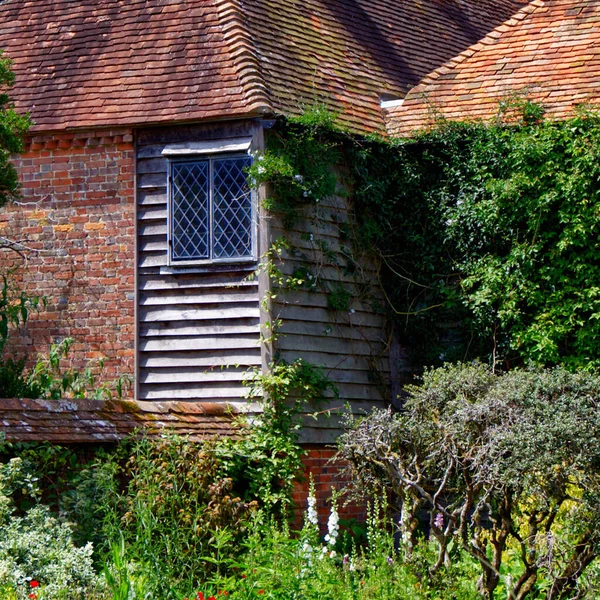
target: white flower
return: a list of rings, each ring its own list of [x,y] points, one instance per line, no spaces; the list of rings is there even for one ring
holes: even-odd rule
[[[294,177],[294,180],[299,183],[301,183],[303,182],[303,178],[302,175],[298,174],[297,173]]]
[[[329,557],[333,559],[336,555],[336,551],[334,550],[333,550],[329,553]]]
[[[329,545],[334,546],[336,542],[337,538],[339,534],[339,517],[335,505],[334,505],[331,510],[327,525],[328,527],[328,533],[325,537],[325,541],[329,542]]]
[[[351,308],[349,311],[350,316],[351,315],[355,313],[355,309]]]
[[[257,169],[258,174],[264,174],[266,171],[267,170],[263,167],[259,165]]]
[[[314,525],[318,525],[318,515],[316,505],[317,507],[317,501],[315,495],[309,494],[307,501],[308,506],[307,513],[307,518],[308,522]]]

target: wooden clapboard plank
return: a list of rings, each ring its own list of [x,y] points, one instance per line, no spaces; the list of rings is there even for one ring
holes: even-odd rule
[[[146,338],[139,341],[139,348],[140,352],[157,352],[211,350],[218,349],[222,350],[229,349],[251,349],[260,347],[260,341],[257,335],[247,336],[207,336],[191,337],[191,336],[156,338]]]
[[[167,252],[167,241],[166,236],[162,235],[160,236],[149,236],[140,241],[138,245],[139,252]]]
[[[355,327],[343,324],[335,324],[308,322],[301,320],[295,320],[285,319],[279,331],[283,335],[303,335],[327,338],[336,338],[346,340],[365,340],[373,342],[378,342],[383,346],[386,341],[385,330],[381,327]]]
[[[187,369],[179,368],[171,369],[154,369],[151,371],[144,370],[140,376],[140,383],[148,385],[153,384],[197,383],[243,382],[249,375],[247,370],[239,369],[215,369],[209,370]]]
[[[138,154],[137,168],[136,168],[138,175],[145,174],[159,173],[167,175],[167,159],[161,156],[157,156],[150,158],[139,157]]]
[[[140,252],[138,255],[139,258],[138,263],[139,268],[160,267],[167,266],[167,254],[164,252],[156,253]]]
[[[149,224],[145,223],[143,224],[138,224],[138,235],[139,237],[159,235],[167,235],[167,227],[166,223],[153,223]]]
[[[192,354],[184,352],[175,352],[162,355],[153,353],[147,354],[140,355],[140,367],[148,369],[173,368],[196,368],[237,366],[252,367],[261,365],[261,359],[260,348],[256,348],[254,352],[250,350],[228,351],[216,349],[209,350],[205,352],[197,352]]]
[[[258,281],[256,278],[252,279],[248,279],[248,272],[227,272],[215,274],[211,273],[161,275],[157,276],[148,276],[141,274],[138,280],[138,289],[142,291],[161,290],[188,289],[206,289],[217,288],[221,289],[242,288],[248,289],[253,288],[258,288]]]
[[[359,355],[332,353],[310,350],[291,350],[279,348],[281,357],[283,359],[290,363],[297,359],[301,359],[325,369],[326,373],[333,369],[352,371],[358,370],[363,371],[370,371],[370,355]],[[389,370],[386,360],[379,360],[380,370],[385,373]]]
[[[145,209],[138,211],[138,218],[140,221],[161,220],[166,221],[167,217],[167,212],[166,207],[153,206],[152,208]]]
[[[170,385],[166,384],[140,385],[140,398],[146,400],[187,399],[209,400],[214,399],[216,400],[230,398],[241,399],[247,397],[247,388],[241,385],[227,385],[219,386],[218,384],[206,385],[197,385],[191,384],[181,385],[176,383]]]
[[[288,320],[295,320],[309,322],[323,323],[324,327],[328,323],[334,324],[339,323],[359,327],[366,326],[381,328],[385,319],[384,315],[375,314],[372,312],[368,312],[357,310],[353,313],[338,311],[333,311],[320,307],[311,307],[296,305],[286,305],[276,304],[274,308],[274,314]]]
[[[272,303],[274,312],[279,311],[284,319],[285,311],[291,306],[298,306],[310,308],[328,308],[330,295],[319,291],[312,292],[301,290],[295,291],[274,289],[276,296]],[[329,311],[333,314],[337,313],[353,315],[357,312],[373,313],[373,308],[366,303],[350,298],[348,310],[335,310]]]
[[[141,206],[166,205],[167,201],[166,190],[158,190],[150,189],[146,190],[140,189],[142,190],[138,190],[137,197],[138,204]]]
[[[176,321],[199,320],[219,320],[245,318],[258,318],[260,315],[260,310],[258,306],[244,305],[239,306],[235,305],[226,305],[219,307],[209,305],[205,307],[186,306],[184,309],[165,308],[139,309],[139,322]]]
[[[166,171],[163,173],[156,173],[144,174],[138,175],[138,181],[137,183],[138,189],[165,189],[167,182],[167,175]]]
[[[165,144],[153,144],[151,145],[140,145],[137,150],[137,158],[140,159],[162,157],[162,152],[164,148]]]
[[[179,335],[185,336],[196,335],[203,335],[260,334],[260,323],[258,318],[252,319],[239,319],[208,324],[204,321],[198,322],[187,321],[183,322],[162,322],[157,324],[145,325],[141,325],[139,331],[139,337],[161,337]]]
[[[204,291],[193,288],[188,288],[173,290],[166,290],[147,292],[143,292],[139,294],[139,306],[156,306],[192,304],[212,304],[258,302],[259,300],[256,290],[251,288],[245,288],[233,287],[231,288],[222,288],[223,291],[217,292],[212,289],[208,291]]]

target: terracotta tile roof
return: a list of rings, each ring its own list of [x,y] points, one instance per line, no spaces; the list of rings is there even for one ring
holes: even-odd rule
[[[114,442],[137,430],[143,429],[151,436],[171,431],[197,440],[217,436],[234,436],[231,418],[224,405],[211,403],[160,402],[61,400],[0,399],[0,429],[9,441],[33,441],[42,439],[57,443],[102,442]]]
[[[379,94],[403,95],[430,71],[478,39],[517,10],[526,0],[261,0],[54,0],[0,0],[0,45],[13,60],[18,83],[12,92],[18,109],[31,111],[36,130],[60,130],[65,128],[182,122],[267,113],[293,113],[321,101],[340,113],[348,126],[361,130],[383,129],[383,119],[379,104]]]
[[[600,100],[600,0],[535,0],[479,42],[425,77],[421,84],[411,90],[401,105],[388,110],[388,130],[391,135],[405,135],[430,124],[436,113],[450,119],[491,118],[498,113],[499,101],[516,94],[543,104],[549,118],[564,118],[572,114],[574,107],[580,104],[594,104]]]

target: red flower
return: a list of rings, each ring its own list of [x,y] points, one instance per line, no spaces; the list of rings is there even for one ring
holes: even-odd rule
[[[258,589],[258,594],[261,595],[265,593],[264,590],[260,589],[259,591]]]
[[[31,592],[28,597],[32,600],[37,600],[38,597],[36,593],[35,592]]]
[[[33,580],[30,582],[30,586],[33,588],[39,587],[40,585],[40,584],[37,580]]]
[[[197,600],[205,600],[204,595],[202,592],[198,592],[197,595]]]

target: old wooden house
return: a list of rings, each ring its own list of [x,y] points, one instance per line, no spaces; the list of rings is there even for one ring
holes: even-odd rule
[[[0,0],[0,47],[12,61],[17,83],[10,91],[17,110],[30,113],[33,123],[24,154],[13,159],[23,183],[21,201],[0,211],[0,233],[27,247],[27,266],[19,272],[23,289],[49,298],[46,308],[31,318],[19,341],[34,353],[69,335],[77,341],[71,350],[76,364],[104,355],[106,379],[130,374],[136,382],[127,403],[3,400],[0,409],[7,436],[17,439],[48,439],[64,442],[115,439],[142,422],[168,426],[199,437],[227,432],[228,412],[252,406],[242,379],[250,368],[268,369],[275,356],[290,362],[300,357],[323,368],[340,392],[335,407],[350,402],[356,411],[389,400],[389,341],[382,314],[351,292],[356,281],[327,264],[310,264],[315,235],[327,240],[328,248],[343,263],[340,225],[356,218],[346,197],[323,198],[320,208],[323,217],[317,226],[306,214],[289,232],[261,206],[264,189],[252,190],[247,185],[246,168],[262,154],[273,118],[296,115],[317,104],[337,114],[339,123],[356,134],[387,134],[386,119],[410,89],[427,74],[476,42],[526,3],[522,0],[405,0],[316,0],[273,2],[266,0],[56,0],[47,4],[27,0]],[[322,280],[349,285],[350,298],[343,310],[332,311],[322,290],[303,289],[262,302],[270,288],[269,276],[252,276],[272,242],[284,233],[292,236],[299,253],[284,255],[283,269],[291,273],[300,266],[318,270]],[[304,440],[314,444],[330,441],[336,421],[313,422]],[[265,325],[281,319],[280,336],[270,340]],[[376,264],[363,264],[367,278],[376,286]]]

